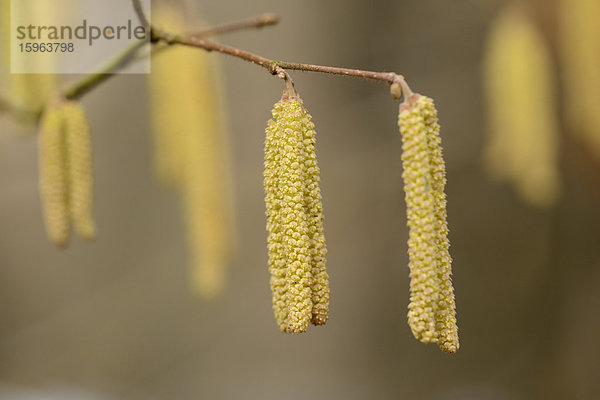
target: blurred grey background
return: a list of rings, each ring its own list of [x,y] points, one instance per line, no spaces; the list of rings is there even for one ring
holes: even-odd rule
[[[238,254],[231,266],[225,294],[213,302],[204,302],[191,293],[187,279],[187,252],[177,195],[160,187],[153,177],[145,75],[116,77],[83,99],[92,120],[96,175],[96,213],[100,237],[92,244],[76,239],[67,251],[58,251],[46,241],[39,204],[36,136],[14,134],[4,117],[0,122],[0,382],[0,398],[53,399],[390,399],[596,399],[599,392],[600,338],[600,181],[599,164],[569,135],[563,134],[561,160],[564,187],[562,201],[552,210],[535,210],[517,198],[508,186],[493,184],[481,170],[481,150],[485,135],[480,66],[486,29],[502,1],[481,0],[365,1],[242,1],[198,2],[205,20],[215,24],[273,11],[283,18],[277,27],[225,35],[218,40],[275,59],[403,73],[414,90],[434,98],[438,107],[448,173],[448,210],[461,349],[452,357],[413,339],[405,318],[408,302],[407,233],[401,175],[401,142],[396,123],[398,106],[383,84],[303,72],[291,73],[317,127],[331,283],[331,320],[299,336],[280,334],[273,317],[268,279],[262,176],[264,131],[272,106],[281,97],[282,83],[258,67],[219,54],[225,71],[236,180]],[[548,37],[553,38],[552,2],[534,0]]]

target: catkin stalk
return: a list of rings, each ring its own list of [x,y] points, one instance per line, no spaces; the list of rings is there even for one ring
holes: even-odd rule
[[[451,259],[449,253],[448,231],[446,222],[445,167],[442,156],[437,113],[431,99],[417,94],[408,94],[408,99],[400,106],[399,125],[403,143],[403,175],[409,232],[408,246],[410,277],[410,299],[408,317],[409,325],[415,337],[425,343],[437,343],[444,352],[453,353],[457,351],[459,346],[455,312],[455,303],[451,277]]]
[[[329,300],[329,286],[326,268],[326,250],[323,226],[321,195],[319,185],[320,175],[316,159],[314,126],[299,97],[285,94],[282,100],[276,104],[266,130],[264,183],[266,196],[269,263],[275,317],[280,328],[283,332],[300,333],[306,331],[309,324],[322,325],[328,320]]]

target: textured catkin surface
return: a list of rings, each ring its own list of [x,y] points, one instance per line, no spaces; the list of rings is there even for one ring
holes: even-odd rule
[[[315,325],[322,325],[327,322],[329,310],[329,279],[326,267],[326,257],[327,251],[323,226],[323,214],[322,197],[320,189],[320,172],[316,157],[316,135],[311,118],[305,108],[300,106],[300,121],[296,121],[292,124],[295,129],[299,129],[302,133],[302,157],[304,161],[304,203],[308,219],[308,234],[310,242],[310,253],[312,280],[311,286],[312,306],[312,313],[311,322]]]
[[[288,312],[286,299],[287,295],[286,276],[287,265],[282,238],[281,205],[282,201],[279,188],[281,158],[282,138],[278,123],[282,107],[282,103],[277,103],[272,113],[274,118],[268,121],[265,143],[264,180],[268,238],[268,249],[270,280],[271,289],[273,294],[273,308],[278,326],[284,332],[287,328],[287,318]]]
[[[407,208],[407,222],[410,230],[408,244],[410,276],[410,300],[408,316],[410,327],[416,338],[424,342],[437,342],[437,336],[435,325],[435,314],[438,294],[439,280],[435,267],[435,245],[434,222],[435,216],[434,201],[431,189],[431,172],[427,140],[423,116],[416,107],[403,107],[398,118],[403,141],[403,152],[402,156],[405,197]]]
[[[68,102],[63,107],[63,113],[66,144],[66,163],[68,170],[69,209],[74,228],[81,237],[90,240],[96,237],[96,228],[92,213],[93,205],[93,182],[92,159],[92,148],[88,118],[82,106],[75,102]]]
[[[440,291],[436,316],[436,329],[439,335],[438,344],[444,352],[455,353],[459,348],[454,291],[451,279],[451,265],[452,261],[449,250],[446,198],[445,188],[446,184],[446,178],[445,163],[443,159],[439,124],[436,110],[433,100],[425,96],[420,96],[418,103],[422,109],[430,158],[431,176],[431,188],[434,204],[434,218],[437,270],[440,287]]]
[[[484,149],[484,163],[487,171],[493,178],[510,182],[523,199],[534,206],[547,207],[554,205],[560,194],[560,178],[558,168],[559,134],[555,90],[556,86],[550,51],[546,42],[525,10],[519,5],[512,4],[505,7],[497,16],[491,27],[484,56],[484,79],[488,120],[488,135]]]
[[[455,304],[451,276],[451,259],[449,253],[448,231],[446,217],[446,197],[444,191],[446,180],[436,111],[432,100],[424,96],[414,95],[402,105],[399,116],[399,125],[403,142],[403,174],[409,231],[408,245],[410,277],[410,299],[408,317],[410,327],[415,337],[424,343],[435,342],[444,352],[453,353],[459,348],[455,311]]]
[[[275,317],[281,330],[285,332],[301,333],[307,330],[309,324],[322,325],[327,321],[329,305],[329,287],[326,266],[326,255],[321,198],[319,186],[319,171],[316,159],[314,126],[309,115],[299,99],[283,98],[273,109],[273,119],[268,122],[265,145],[265,167],[264,180],[266,197],[269,263]]]
[[[227,268],[234,244],[234,220],[231,193],[231,178],[228,135],[225,120],[222,93],[223,89],[217,55],[182,47],[167,50],[153,58],[150,80],[151,109],[156,171],[161,181],[177,188],[181,196],[190,252],[192,286],[202,296],[210,298],[216,296],[223,290]],[[177,7],[165,5],[155,7],[153,17],[160,26],[182,29],[186,26],[186,19]]]
[[[70,238],[70,220],[68,196],[68,174],[66,160],[66,143],[64,135],[64,118],[63,109],[59,106],[48,106],[40,122],[39,145],[39,177],[41,197],[45,225],[48,237],[52,243],[59,247],[66,247]]]

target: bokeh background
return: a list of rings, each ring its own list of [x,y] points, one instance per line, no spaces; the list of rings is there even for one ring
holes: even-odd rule
[[[383,84],[303,72],[291,73],[317,127],[332,298],[330,322],[299,336],[280,334],[272,314],[268,272],[262,179],[264,127],[283,84],[258,67],[219,54],[225,73],[235,179],[238,248],[224,293],[215,301],[202,301],[189,290],[187,251],[178,197],[158,184],[153,175],[146,76],[117,76],[82,99],[92,119],[99,238],[91,244],[76,239],[67,251],[57,251],[46,239],[39,202],[35,129],[25,134],[4,116],[0,117],[0,399],[290,399],[596,399],[600,390],[600,208],[600,163],[566,126],[561,126],[560,167],[562,198],[552,208],[538,209],[522,201],[508,185],[490,181],[481,165],[486,133],[481,68],[487,30],[503,2],[490,0],[354,1],[189,1],[211,24],[240,19],[269,11],[283,18],[278,27],[228,34],[218,40],[276,59],[403,73],[414,90],[433,97],[438,105],[448,176],[448,213],[461,349],[452,356],[414,340],[405,320],[408,300],[407,235],[401,175],[401,139],[396,126],[398,105]],[[554,1],[530,0],[537,22],[552,45],[556,43]]]

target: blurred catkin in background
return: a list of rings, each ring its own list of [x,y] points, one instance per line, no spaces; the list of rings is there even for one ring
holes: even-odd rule
[[[81,237],[88,240],[94,239],[96,235],[96,229],[93,214],[93,187],[94,183],[93,174],[92,147],[88,117],[82,105],[76,102],[68,101],[63,106],[65,138],[66,144],[66,163],[68,171],[69,211],[74,228]]]
[[[56,103],[47,106],[40,122],[39,143],[39,169],[40,191],[46,230],[49,240],[58,247],[64,247],[68,245],[70,237],[71,222],[69,210],[69,188],[68,184],[69,176],[67,161],[67,146],[64,132],[65,126],[63,106]]]
[[[93,217],[93,186],[92,153],[89,123],[83,107],[75,102],[57,99],[46,105],[40,124],[39,140],[39,169],[40,191],[46,229],[50,241],[58,247],[66,247],[69,243],[71,224],[82,238],[89,240],[94,239],[96,234],[95,223]]]
[[[152,126],[154,142],[155,170],[158,177],[162,182],[177,189],[180,195],[190,252],[191,276],[193,286],[201,296],[210,298],[220,294],[225,283],[226,272],[234,247],[234,224],[230,151],[223,95],[223,85],[220,66],[216,55],[190,48],[177,47],[161,50],[152,59],[152,72],[149,78]],[[153,7],[153,21],[159,26],[181,33],[188,26],[186,16],[181,7],[171,3],[161,3]]]
[[[10,0],[0,0],[0,94],[5,98],[9,98],[10,86],[10,11]]]
[[[560,194],[560,177],[558,169],[559,136],[558,111],[556,100],[556,80],[548,44],[527,12],[525,5],[518,3],[509,3],[499,12],[492,24],[488,35],[484,57],[484,84],[488,122],[488,135],[484,152],[484,165],[488,173],[497,180],[509,182],[523,199],[534,206],[549,207],[556,202]]]
[[[588,145],[593,153],[600,159],[600,0],[559,0],[557,13],[558,17],[559,47],[560,59],[565,96],[566,118],[568,126],[581,140]]]
[[[55,74],[37,74],[15,73],[11,75],[10,95],[12,103],[21,109],[30,110],[38,110],[50,99],[58,87],[59,83],[59,76]],[[15,13],[22,13],[32,21],[40,24],[48,20],[49,16],[64,12],[50,1],[37,0],[25,2],[14,10]],[[29,57],[18,58],[23,62],[23,65],[15,65],[21,71],[28,71],[28,66],[24,63],[44,63],[44,69],[52,70],[53,66],[53,59],[42,53],[33,54]]]

